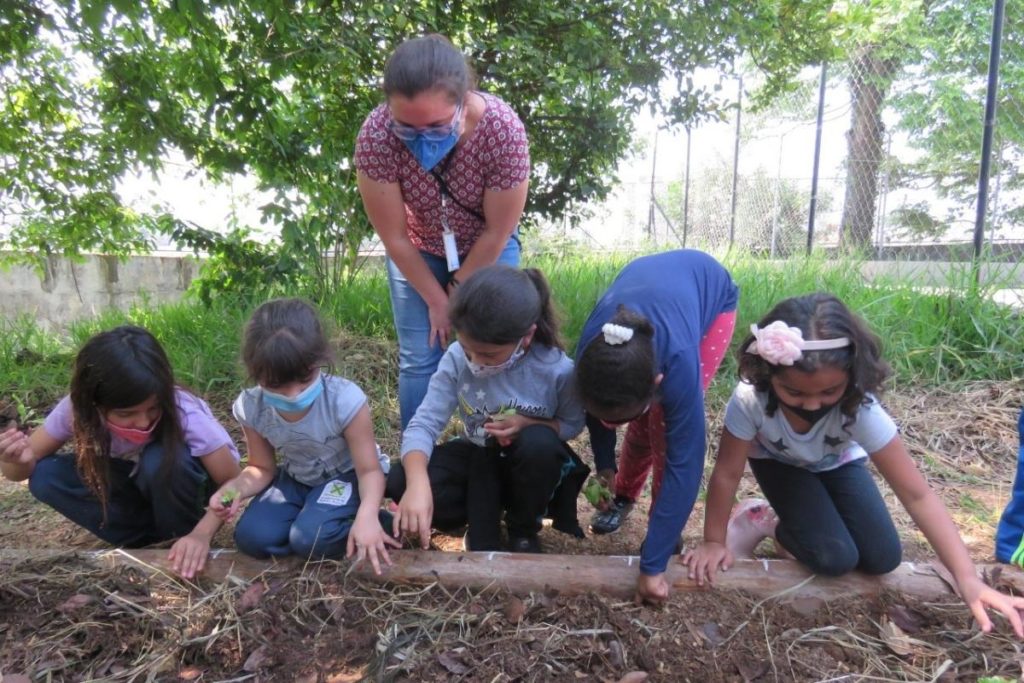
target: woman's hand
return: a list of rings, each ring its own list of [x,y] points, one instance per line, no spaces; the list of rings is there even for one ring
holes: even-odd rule
[[[421,547],[425,550],[429,548],[433,508],[433,499],[429,481],[425,479],[418,482],[409,482],[400,502],[394,518],[393,532],[396,537],[402,534],[419,537]]]
[[[664,573],[660,573],[655,575],[648,575],[641,573],[638,576],[635,600],[638,603],[646,602],[656,604],[662,603],[668,598],[669,592],[669,586]]]
[[[1018,638],[1024,638],[1024,629],[1019,611],[1024,610],[1024,598],[1008,596],[984,584],[976,575],[958,583],[961,595],[982,630],[987,633],[992,630],[992,622],[985,608],[991,608],[999,611],[1007,618]]]
[[[205,567],[210,547],[210,538],[199,532],[194,531],[191,533],[178,539],[172,546],[168,554],[168,561],[172,562],[174,571],[187,580],[202,572]]]
[[[448,314],[448,300],[445,296],[443,302],[428,304],[428,312],[430,324],[430,330],[428,338],[428,345],[433,348],[435,339],[442,349],[447,347],[449,342],[450,330],[451,323]]]
[[[703,542],[695,548],[686,551],[680,560],[682,564],[689,567],[688,578],[695,580],[698,586],[703,586],[705,577],[709,584],[713,585],[719,567],[724,571],[731,567],[734,561],[733,553],[722,543],[716,542]]]
[[[362,508],[357,514],[356,519],[348,536],[346,557],[351,558],[356,555],[356,564],[368,558],[376,574],[381,575],[380,565],[381,559],[387,566],[392,564],[387,549],[388,544],[395,548],[401,548],[401,543],[393,537],[389,535],[379,522],[379,517],[376,510],[364,512]]]
[[[23,465],[29,465],[35,460],[35,456],[29,444],[29,436],[13,427],[0,434],[0,462]]]
[[[242,498],[234,483],[234,479],[227,482],[214,493],[209,500],[208,509],[224,522],[228,521],[234,517],[237,513],[242,501]]]

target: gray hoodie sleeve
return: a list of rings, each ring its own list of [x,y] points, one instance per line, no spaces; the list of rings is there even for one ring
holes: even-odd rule
[[[559,375],[556,382],[558,398],[558,405],[555,416],[559,424],[559,438],[565,441],[572,439],[582,431],[585,421],[585,413],[581,399],[575,387],[573,364],[567,359],[566,367]]]
[[[410,451],[422,451],[430,457],[434,445],[446,427],[458,403],[458,383],[459,371],[453,353],[461,349],[454,342],[442,357],[437,370],[430,379],[426,396],[407,426],[402,436],[401,457],[404,458]]]

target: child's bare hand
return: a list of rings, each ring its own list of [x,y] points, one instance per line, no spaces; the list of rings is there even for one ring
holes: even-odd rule
[[[696,581],[699,586],[703,586],[705,577],[709,584],[713,585],[718,569],[725,571],[734,564],[734,558],[732,553],[724,544],[715,542],[703,542],[695,548],[686,551],[679,561],[689,568],[688,578]]]
[[[664,573],[649,576],[642,573],[638,577],[635,598],[635,602],[639,604],[644,603],[660,604],[667,600],[669,593],[669,586]]]
[[[999,611],[1007,618],[1018,638],[1024,638],[1024,631],[1020,611],[1024,609],[1024,598],[1006,595],[986,585],[979,578],[974,578],[960,583],[959,587],[964,601],[967,605],[983,631],[987,633],[992,630],[992,622],[985,608],[991,608]]]
[[[26,465],[32,463],[35,457],[29,445],[29,437],[13,426],[0,434],[0,461],[13,464],[21,464]]]
[[[381,526],[376,511],[371,514],[358,514],[348,537],[346,557],[351,558],[355,555],[356,564],[368,558],[377,576],[381,574],[381,561],[390,566],[392,563],[386,546],[401,548],[401,543],[393,537]]]
[[[502,447],[510,445],[524,428],[530,424],[529,419],[521,415],[515,414],[493,416],[492,420],[484,424],[483,427],[486,432],[495,438]]]
[[[214,493],[211,497],[208,504],[209,510],[213,512],[219,519],[226,522],[233,518],[237,513],[241,503],[241,497],[236,489],[228,482]]]
[[[192,533],[177,540],[172,546],[168,555],[168,560],[172,562],[174,571],[184,578],[190,579],[202,572],[205,567],[210,547],[209,538],[199,533]]]
[[[433,498],[429,483],[422,485],[409,485],[402,497],[394,517],[393,533],[397,537],[403,534],[419,538],[421,547],[425,550],[429,548],[433,508]]]

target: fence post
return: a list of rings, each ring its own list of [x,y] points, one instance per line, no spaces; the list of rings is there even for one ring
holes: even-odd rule
[[[684,185],[683,210],[683,230],[682,245],[685,249],[687,240],[688,228],[688,211],[690,183],[691,155],[691,128],[687,124],[686,131],[686,137],[687,141],[686,146],[685,176]]]
[[[980,279],[980,260],[983,243],[992,147],[992,141],[996,115],[998,79],[1005,0],[994,0],[985,113],[981,158],[978,186],[978,199],[974,235],[974,262],[973,267],[976,285]]]
[[[741,127],[742,103],[743,81],[741,74],[738,78],[737,112],[735,137],[731,206],[730,230],[729,237],[729,248],[731,249],[734,243],[737,203],[738,167]]]
[[[816,129],[812,176],[811,194],[809,208],[807,246],[807,254],[810,255],[813,246],[819,174],[824,102],[827,74],[827,64],[823,63],[821,68],[816,119]]]

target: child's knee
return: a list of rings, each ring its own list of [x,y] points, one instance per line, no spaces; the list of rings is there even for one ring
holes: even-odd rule
[[[245,554],[258,559],[265,559],[271,556],[270,549],[278,545],[280,543],[268,537],[264,530],[265,526],[243,515],[236,525],[234,532],[234,541],[238,550]]]
[[[391,465],[391,469],[386,476],[385,496],[396,501],[400,501],[406,489],[406,475],[402,462],[396,462]]]
[[[860,553],[860,561],[857,568],[864,573],[871,575],[881,575],[894,571],[902,561],[902,548],[898,538],[890,539],[877,539],[870,549],[862,549]]]
[[[844,575],[854,570],[860,562],[860,557],[856,546],[850,543],[830,539],[823,540],[807,550],[801,560],[813,573],[824,576],[835,577]]]
[[[336,559],[344,555],[348,535],[353,521],[349,520],[332,529],[328,529],[325,525],[319,524],[315,526],[298,523],[293,524],[289,533],[289,543],[292,554],[304,558],[321,559],[325,558]]]
[[[28,488],[33,497],[44,504],[51,505],[59,495],[58,479],[60,466],[55,457],[41,458],[36,464],[28,480]]]

